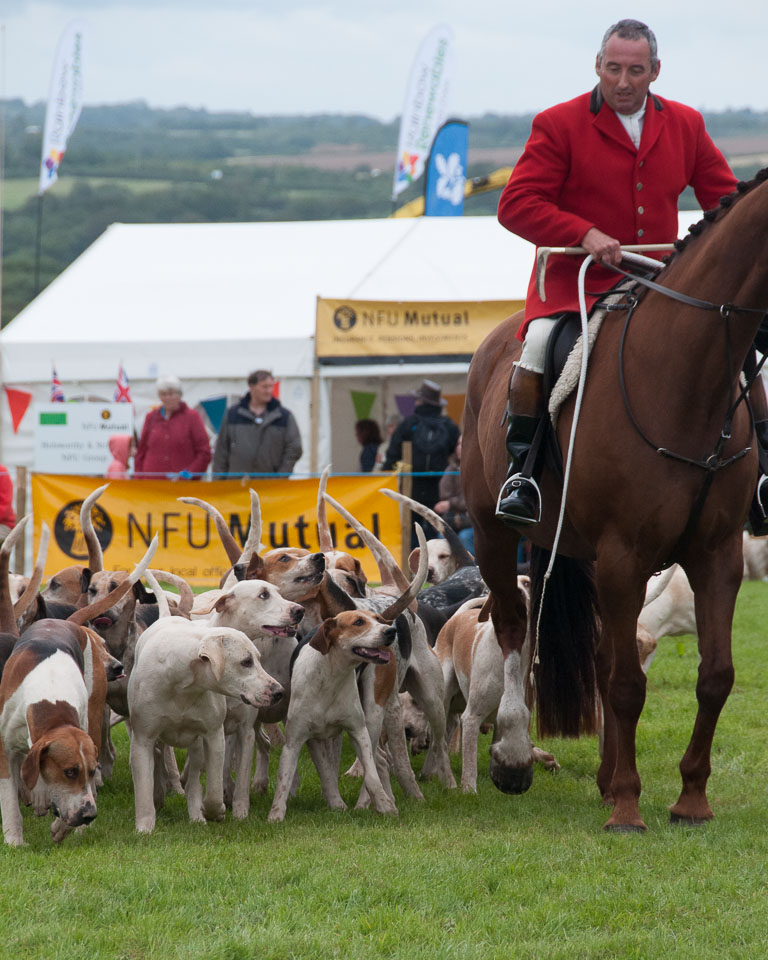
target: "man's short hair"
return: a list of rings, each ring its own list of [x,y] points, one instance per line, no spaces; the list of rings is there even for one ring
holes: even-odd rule
[[[249,386],[257,384],[262,381],[268,379],[273,379],[273,375],[271,371],[262,369],[258,369],[250,373],[247,379],[247,383]]]
[[[655,68],[658,62],[656,37],[652,30],[645,24],[640,21],[632,19],[623,19],[609,27],[603,38],[597,60],[600,65],[603,59],[605,48],[611,36],[616,35],[623,39],[634,40],[645,40],[649,43],[651,69]]]

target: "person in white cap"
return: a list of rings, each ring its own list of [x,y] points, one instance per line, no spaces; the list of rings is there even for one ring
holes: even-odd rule
[[[198,477],[205,472],[211,459],[210,441],[200,414],[187,406],[182,399],[183,386],[177,377],[168,375],[159,378],[156,384],[160,406],[150,411],[145,420],[134,461],[134,476],[174,479]]]

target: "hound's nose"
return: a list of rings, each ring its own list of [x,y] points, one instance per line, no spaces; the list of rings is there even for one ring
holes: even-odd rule
[[[325,569],[325,557],[323,553],[319,552],[312,555],[311,559],[314,565],[319,569]]]
[[[391,645],[395,640],[397,633],[395,626],[391,626],[386,628],[383,635],[385,645]]]
[[[298,605],[294,605],[296,606],[291,610],[291,621],[297,625],[302,619],[305,613],[304,608]]]
[[[91,823],[97,817],[97,812],[95,804],[88,802],[81,807],[77,817],[78,825]]]
[[[113,659],[107,670],[107,682],[116,680],[125,675],[123,665],[120,661]]]
[[[281,701],[284,695],[283,688],[276,690],[271,694],[270,700],[270,704],[273,705]]]

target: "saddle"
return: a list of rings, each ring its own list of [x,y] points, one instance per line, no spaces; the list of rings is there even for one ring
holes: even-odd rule
[[[565,312],[559,316],[547,343],[543,381],[544,402],[549,415],[542,416],[521,473],[525,477],[538,476],[545,456],[548,467],[562,480],[564,467],[562,454],[557,438],[555,428],[560,407],[577,386],[581,363],[581,318],[578,312]],[[588,353],[590,352],[606,314],[612,310],[624,310],[624,296],[633,285],[633,281],[623,279],[594,305],[588,317]]]

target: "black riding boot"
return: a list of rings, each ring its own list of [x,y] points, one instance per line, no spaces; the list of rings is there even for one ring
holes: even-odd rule
[[[750,509],[749,524],[753,536],[763,536],[768,535],[768,477],[766,467],[768,467],[768,420],[757,420],[755,424],[755,432],[760,466],[757,485],[754,500]]]
[[[510,384],[507,410],[508,424],[506,438],[506,446],[510,463],[506,479],[499,494],[495,515],[504,522],[517,526],[538,523],[541,517],[541,500],[538,486],[534,480],[520,475],[543,412],[542,393],[542,375],[516,365]]]

